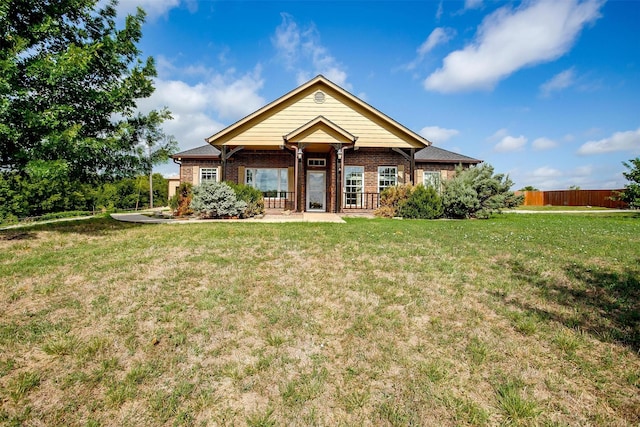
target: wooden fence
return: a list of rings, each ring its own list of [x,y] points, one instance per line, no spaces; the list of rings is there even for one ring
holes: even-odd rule
[[[556,191],[532,191],[516,192],[516,194],[524,194],[525,198],[524,203],[525,206],[543,206],[547,205],[558,206],[589,206],[613,208],[628,208],[627,204],[621,201],[611,200],[611,197],[623,190],[558,190]]]

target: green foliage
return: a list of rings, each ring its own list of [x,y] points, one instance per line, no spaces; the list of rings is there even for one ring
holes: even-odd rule
[[[264,213],[265,208],[263,195],[261,191],[253,187],[243,184],[236,184],[232,182],[226,182],[234,191],[239,201],[240,200],[246,202],[247,206],[245,210],[241,215],[241,217],[246,218],[253,217]]]
[[[5,0],[0,8],[0,168],[3,172],[0,181],[0,218],[35,216],[50,212],[86,208],[100,198],[103,205],[123,203],[114,201],[116,189],[107,186],[103,195],[96,185],[151,171],[151,165],[163,162],[177,148],[174,140],[161,132],[161,123],[171,117],[167,109],[135,115],[137,101],[150,96],[154,89],[152,80],[156,73],[153,58],[141,59],[141,53],[137,46],[142,36],[141,30],[145,15],[140,8],[135,15],[126,17],[119,30],[116,20],[115,1],[101,2],[94,0]]]
[[[35,161],[29,163],[29,172],[26,176],[16,173],[0,173],[0,223],[10,223],[26,217],[38,217],[55,218],[57,213],[65,212],[123,209],[149,206],[149,182],[146,176],[124,179],[95,186],[68,180],[63,162],[51,162]],[[167,181],[161,174],[155,173],[153,177],[153,192],[155,200],[167,200],[168,186]]]
[[[632,159],[628,162],[623,162],[623,165],[630,171],[626,172],[623,172],[624,177],[630,182],[625,187],[624,191],[619,194],[619,199],[629,204],[629,208],[640,209],[640,157],[636,157],[638,158]]]
[[[211,182],[206,182],[193,188],[193,198],[191,202],[191,208],[205,218],[214,218],[240,216],[247,207],[247,203],[238,199],[234,190],[225,183]]]
[[[193,188],[193,184],[186,182],[184,182],[179,185],[175,195],[170,199],[169,204],[173,212],[174,216],[180,217],[192,214],[193,212],[190,206],[193,196],[192,190]]]
[[[540,191],[539,189],[533,186],[529,185],[517,190],[520,191]]]
[[[398,216],[398,209],[400,204],[408,199],[413,190],[413,186],[409,183],[404,185],[398,185],[384,189],[380,195],[380,207],[374,211],[375,216],[391,218],[397,216]]]
[[[398,214],[404,218],[429,219],[433,219],[441,217],[443,212],[442,202],[441,199],[434,188],[430,186],[427,188],[420,184],[413,189],[408,198],[400,202],[398,208]]]
[[[514,195],[510,188],[513,183],[508,177],[502,174],[494,174],[494,168],[487,164],[464,169],[460,165],[456,169],[456,177],[444,182],[444,189],[442,197],[445,217],[454,218],[488,218],[491,213],[499,212],[503,209],[515,207],[522,203],[523,197]]]
[[[0,157],[1,165],[20,172],[24,171],[28,163],[35,160],[64,162],[73,181],[88,182],[101,176],[118,177],[140,171],[141,167],[136,151],[139,141],[135,130],[152,120],[154,115],[133,117],[137,100],[149,97],[154,89],[152,80],[156,73],[153,58],[141,59],[141,52],[136,45],[141,39],[145,14],[141,9],[124,19],[124,28],[117,29],[115,0],[105,4],[96,0],[36,0],[28,1],[8,0],[0,9],[0,112]]]

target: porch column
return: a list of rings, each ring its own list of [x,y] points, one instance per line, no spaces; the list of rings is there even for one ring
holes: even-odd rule
[[[410,166],[410,183],[415,186],[415,152],[415,148],[411,148],[410,153],[411,157]]]
[[[342,188],[342,164],[343,152],[344,150],[341,146],[337,152],[336,167],[336,204],[335,202],[336,209],[336,213],[341,212]]]
[[[222,165],[221,163],[222,168],[221,175],[221,182],[227,181],[226,180],[227,158],[226,151],[227,153],[227,148],[224,144],[221,148],[222,148],[221,153]]]

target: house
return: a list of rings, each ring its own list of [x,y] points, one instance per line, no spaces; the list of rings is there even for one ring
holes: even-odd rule
[[[180,184],[180,176],[172,176],[167,178],[168,188],[168,199],[170,200],[177,192],[177,190]]]
[[[467,167],[482,161],[431,146],[430,141],[402,125],[337,85],[320,75],[228,127],[207,138],[207,145],[172,155],[174,162],[180,164],[180,181],[196,185],[207,180],[241,182],[263,191],[266,209],[286,209],[294,211],[339,212],[364,209],[370,210],[378,207],[380,194],[386,187],[407,183],[425,183],[439,189],[442,180],[450,178],[459,163]]]

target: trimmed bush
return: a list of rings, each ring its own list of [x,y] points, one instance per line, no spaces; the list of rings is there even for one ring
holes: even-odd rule
[[[242,218],[247,218],[256,216],[264,213],[264,199],[261,191],[245,184],[237,184],[230,182],[226,182],[234,191],[238,200],[246,202],[247,206],[245,210],[241,215]]]
[[[433,219],[440,218],[443,213],[443,208],[441,199],[434,188],[430,186],[426,189],[421,183],[415,187],[406,200],[400,202],[398,208],[398,213],[402,218],[419,219]]]
[[[408,199],[413,190],[413,186],[409,184],[399,185],[384,189],[380,195],[380,207],[373,212],[375,216],[391,218],[397,216],[398,216],[398,208],[400,204]]]
[[[203,218],[238,217],[244,212],[247,207],[247,203],[238,199],[233,189],[225,183],[211,182],[206,182],[193,188],[193,198],[191,202],[191,208]]]

